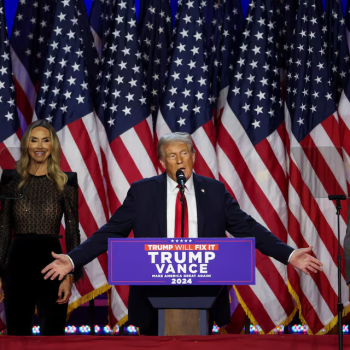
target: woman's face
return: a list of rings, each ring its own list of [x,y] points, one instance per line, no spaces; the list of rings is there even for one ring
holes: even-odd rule
[[[31,132],[29,139],[28,150],[31,160],[37,163],[46,163],[47,160],[51,153],[52,146],[52,142],[49,130],[43,127],[35,127]]]

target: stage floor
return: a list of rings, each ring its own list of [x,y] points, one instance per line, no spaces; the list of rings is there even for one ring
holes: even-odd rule
[[[182,349],[187,350],[229,350],[236,349],[243,350],[247,349],[262,350],[334,350],[338,348],[338,340],[336,335],[313,336],[305,335],[231,335],[197,336],[157,337],[97,336],[73,336],[51,337],[20,337],[0,336],[0,350],[105,350],[126,349],[130,350],[151,349],[178,350]],[[344,349],[350,349],[350,335],[344,335]]]

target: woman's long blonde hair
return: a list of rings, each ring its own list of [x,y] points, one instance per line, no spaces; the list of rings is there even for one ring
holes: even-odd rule
[[[56,185],[58,191],[63,191],[64,185],[67,183],[68,179],[67,175],[61,170],[60,165],[60,155],[61,149],[59,140],[55,131],[51,124],[45,120],[37,120],[29,125],[23,136],[21,143],[21,156],[17,164],[17,171],[21,177],[21,181],[19,184],[19,188],[25,187],[29,183],[31,176],[29,172],[30,166],[30,158],[28,150],[29,144],[29,139],[33,129],[37,127],[41,127],[46,128],[49,132],[52,145],[51,153],[48,158],[47,167],[47,172],[46,176]]]

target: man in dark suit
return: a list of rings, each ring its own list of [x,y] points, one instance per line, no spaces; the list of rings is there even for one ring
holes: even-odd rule
[[[255,237],[256,247],[264,254],[272,257],[285,264],[291,264],[305,273],[321,271],[322,263],[308,254],[313,247],[295,250],[281,241],[269,231],[241,210],[238,204],[230,195],[221,182],[192,173],[195,159],[195,152],[190,135],[185,133],[172,133],[161,138],[158,145],[158,156],[162,166],[167,170],[164,174],[133,183],[122,206],[115,212],[108,222],[86,241],[67,255],[52,255],[56,260],[45,268],[42,272],[46,273],[45,279],[58,277],[61,279],[75,268],[84,266],[99,255],[107,251],[108,238],[127,237],[132,229],[135,237],[177,237],[179,233],[179,206],[179,191],[176,180],[176,173],[180,168],[184,173],[186,180],[185,196],[187,205],[185,228],[185,236],[190,238],[201,237],[225,237],[226,230],[236,237]],[[141,333],[152,335],[157,333],[157,314],[148,301],[147,296],[155,292],[154,288],[146,286],[131,286],[129,294],[129,322],[140,327]],[[224,288],[211,312],[211,317],[220,326],[230,323],[228,289]],[[157,287],[157,292],[161,291],[161,287]],[[180,286],[176,288],[186,288]]]

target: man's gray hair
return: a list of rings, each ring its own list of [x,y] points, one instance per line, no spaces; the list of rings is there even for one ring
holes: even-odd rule
[[[193,144],[192,139],[189,133],[179,132],[174,132],[174,133],[163,135],[165,136],[161,137],[158,143],[157,150],[158,155],[158,159],[163,159],[163,157],[164,147],[169,144],[175,142],[180,142],[187,143],[192,153],[196,152],[195,151]]]

